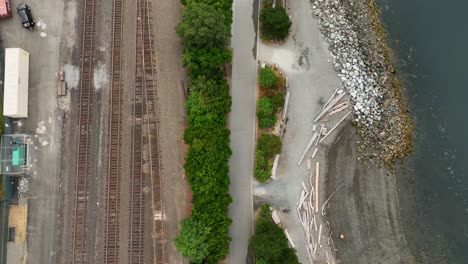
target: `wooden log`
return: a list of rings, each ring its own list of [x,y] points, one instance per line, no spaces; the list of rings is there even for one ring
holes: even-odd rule
[[[327,107],[323,109],[321,113],[320,113],[314,121],[314,123],[316,122],[326,113],[346,94],[344,93],[343,93],[339,95],[334,99],[333,99]]]
[[[305,191],[303,190],[302,189],[300,198],[297,204],[298,207],[302,206],[301,205],[301,200],[302,202],[305,196]]]
[[[307,192],[308,192],[308,190],[304,182],[302,180],[301,182],[302,186],[304,191]]]
[[[328,132],[320,141],[321,142],[330,134],[346,119],[351,113],[353,111],[349,111],[334,127],[329,131]]]
[[[314,216],[314,229],[316,233],[318,231],[317,226],[317,222],[315,217],[315,213]]]
[[[291,247],[294,248],[295,248],[295,245],[292,239],[287,230],[286,228],[284,231],[287,237]]]
[[[275,157],[272,169],[272,177],[270,177],[274,180],[276,180],[276,173],[279,160],[280,156],[280,154],[276,154]]]
[[[344,184],[343,182],[334,192],[330,195],[322,206],[322,208],[321,213],[323,217],[325,215],[324,211],[325,205],[329,202],[331,198]]]
[[[322,224],[320,224],[319,231],[318,240],[317,244],[320,244],[321,240],[322,228]]]
[[[336,88],[334,92],[333,91],[332,95],[328,100],[323,106],[322,109],[325,109],[334,97],[337,92],[338,92],[339,88]]]
[[[322,134],[324,127],[324,126],[322,123],[320,130],[319,129],[319,134],[317,138],[317,140],[315,144],[315,146],[317,146],[320,140],[320,138]]]
[[[277,223],[277,225],[280,224],[280,219],[278,214],[276,210],[275,209],[272,213],[272,218],[276,225]]]
[[[289,91],[286,93],[284,106],[283,109],[282,118],[283,122],[285,120],[288,107],[289,103],[290,93]]]
[[[315,187],[314,191],[315,197],[315,212],[318,213],[319,194],[319,169],[320,165],[319,162],[316,162],[316,164],[315,169],[316,167],[315,174]]]
[[[331,111],[328,114],[328,116],[331,116],[337,113],[341,112],[346,109],[348,109],[348,105],[345,105],[341,107]]]
[[[314,133],[311,139],[305,149],[297,165],[300,166],[300,165],[305,157],[310,148],[318,135],[317,133]]]
[[[315,148],[315,149],[311,157],[314,158],[315,158],[316,154],[317,154],[318,148]]]
[[[306,247],[309,259],[311,264],[313,264],[312,254],[311,253],[309,249],[309,245],[310,244],[306,245]]]
[[[346,105],[349,106],[349,101],[345,101],[345,102],[339,104],[335,106],[331,109],[330,108],[330,112],[342,107],[342,106]]]

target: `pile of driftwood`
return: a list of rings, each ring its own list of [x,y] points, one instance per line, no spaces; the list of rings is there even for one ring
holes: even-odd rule
[[[329,117],[348,109],[347,113],[330,129],[324,124],[315,124],[312,129],[313,134],[302,155],[298,162],[298,166],[300,166],[309,151],[313,145],[315,146],[314,150],[311,156],[312,160],[316,156],[318,149],[318,144],[322,142],[350,115],[352,111],[350,102],[345,99],[345,92],[340,89],[336,89],[332,95],[323,107],[323,108],[319,115],[315,118],[314,123],[318,122],[326,116]],[[319,125],[320,129],[317,129]]]
[[[313,163],[318,151],[319,144],[329,136],[352,112],[350,102],[346,100],[345,91],[336,89],[314,121],[312,131],[313,135],[306,146],[297,164],[299,167],[306,158],[308,174],[306,182],[302,181],[302,190],[296,209],[303,228],[305,233],[307,253],[311,264],[316,259],[317,249],[324,249],[327,263],[334,264],[334,259],[329,256],[329,252],[334,255],[337,251],[330,232],[328,238],[323,237],[323,233],[328,233],[322,229],[330,228],[327,220],[324,228],[325,221],[321,216],[325,216],[325,209],[331,198],[338,190],[341,186],[322,204],[319,199],[320,175],[320,162],[316,161]],[[332,116],[346,110],[348,111],[329,129],[325,122],[320,122],[323,118]],[[314,149],[309,157],[308,154],[313,146]],[[328,124],[331,121],[327,120]]]
[[[307,166],[309,174],[308,176],[309,180],[308,184],[302,181],[302,188],[301,195],[296,208],[301,224],[305,233],[306,243],[307,243],[306,248],[310,262],[313,264],[317,254],[317,250],[323,249],[325,253],[327,264],[335,264],[334,259],[329,257],[329,250],[334,257],[337,250],[334,243],[331,231],[328,237],[324,237],[324,233],[326,233],[323,228],[331,229],[327,220],[326,223],[326,227],[322,226],[324,221],[318,214],[321,213],[321,217],[325,215],[325,207],[328,203],[330,199],[341,187],[341,185],[322,205],[319,200],[319,195],[320,163],[315,161],[315,167],[313,170],[311,161],[307,159]]]

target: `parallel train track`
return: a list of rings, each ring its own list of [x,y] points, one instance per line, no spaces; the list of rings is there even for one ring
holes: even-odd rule
[[[94,17],[96,4],[96,0],[83,0],[82,42],[81,47],[80,83],[79,106],[79,130],[75,177],[75,191],[74,212],[72,242],[72,263],[87,263],[87,214],[88,192],[88,180],[90,177],[90,155],[91,131],[93,104],[94,99],[93,78],[93,70],[95,35],[95,21]]]
[[[130,184],[130,192],[128,250],[129,263],[143,263],[145,251],[145,214],[145,203],[150,202],[152,210],[152,252],[154,263],[167,263],[164,249],[163,208],[161,188],[158,127],[156,103],[156,77],[150,13],[150,4],[148,0],[137,0],[136,57],[136,74],[132,105]],[[96,0],[83,0],[82,40],[80,73],[79,123],[78,150],[76,162],[74,219],[73,218],[72,263],[86,263],[91,256],[87,256],[87,222],[88,180],[90,176],[90,149],[92,132],[91,127],[94,98],[93,79],[95,39],[95,16]],[[113,0],[111,64],[111,81],[109,97],[109,107],[107,171],[104,250],[104,263],[119,263],[119,225],[120,197],[122,190],[120,180],[122,172],[122,111],[123,99],[122,76],[123,0]],[[144,201],[144,181],[151,183],[151,201]],[[149,155],[143,155],[143,148]]]

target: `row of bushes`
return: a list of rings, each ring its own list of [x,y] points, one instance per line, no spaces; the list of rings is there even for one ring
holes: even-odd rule
[[[216,263],[225,258],[229,250],[230,238],[228,233],[231,220],[228,216],[228,206],[232,201],[229,191],[228,160],[231,155],[229,144],[230,131],[226,128],[227,120],[226,115],[231,109],[231,99],[227,82],[223,77],[223,65],[231,61],[231,51],[227,49],[232,18],[231,0],[188,0],[182,14],[182,19],[176,30],[183,43],[183,62],[188,71],[190,92],[186,102],[186,107],[188,115],[188,127],[184,132],[184,142],[189,145],[184,167],[193,195],[192,202],[193,206],[190,217],[183,220],[180,234],[176,238],[175,243],[178,250],[193,263]]]
[[[255,233],[250,240],[250,247],[255,256],[255,264],[299,264],[299,262],[294,249],[289,248],[287,238],[282,229],[275,224],[272,220],[271,214],[269,210],[269,205],[263,205],[260,209],[259,215],[257,217]]]
[[[284,105],[284,97],[282,91],[282,87],[284,83],[282,77],[278,77],[277,72],[269,66],[265,66],[260,69],[259,78],[259,83],[263,96],[259,99],[257,107],[257,115],[259,128],[268,133],[268,129],[274,127],[277,122],[277,117],[279,109]],[[256,160],[254,171],[254,177],[261,183],[267,182],[270,178],[275,155],[281,153],[281,141],[278,136],[270,134],[262,134],[257,143]]]
[[[259,128],[263,129],[272,127],[276,124],[277,120],[277,113],[280,107],[282,107],[284,103],[284,98],[280,87],[282,83],[278,77],[276,72],[268,66],[266,66],[260,70],[259,77],[259,81],[260,87],[264,96],[261,97],[258,103],[257,116],[259,124]]]

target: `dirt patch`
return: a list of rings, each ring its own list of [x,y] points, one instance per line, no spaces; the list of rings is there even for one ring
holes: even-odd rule
[[[9,209],[9,219],[8,223],[9,227],[14,227],[15,229],[15,241],[13,241],[17,244],[21,244],[25,242],[26,240],[27,215],[27,211],[28,211],[27,205],[19,205],[15,206],[11,206]]]

